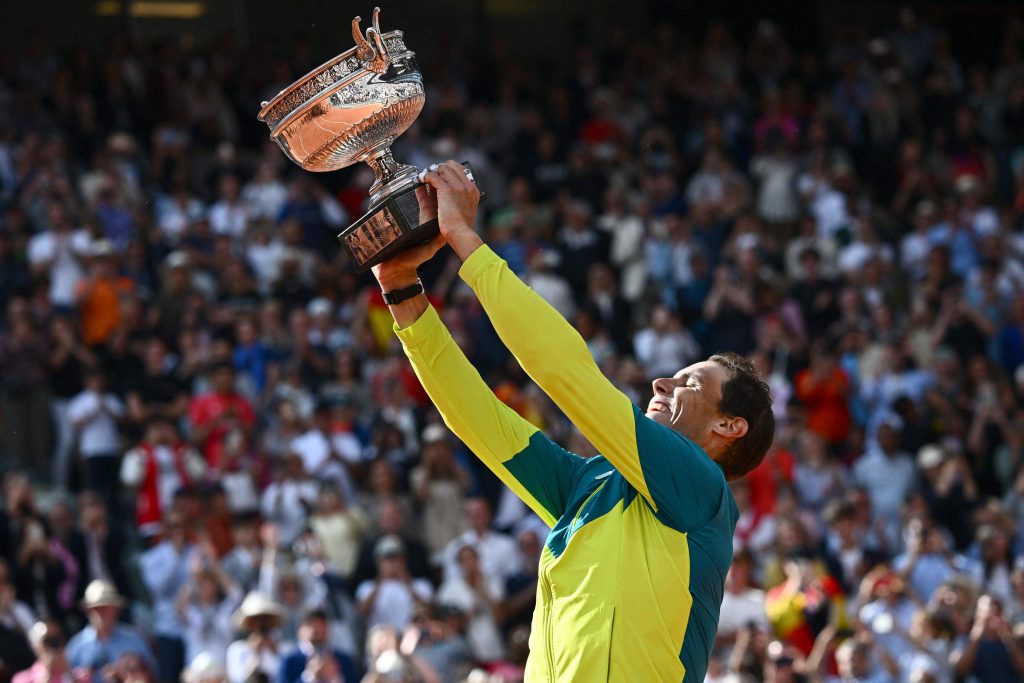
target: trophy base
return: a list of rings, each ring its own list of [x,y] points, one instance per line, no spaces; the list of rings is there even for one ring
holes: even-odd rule
[[[439,233],[439,225],[436,218],[421,223],[419,203],[416,194],[416,189],[424,184],[418,183],[386,196],[371,206],[368,212],[338,235],[339,240],[359,272],[365,272],[375,265],[389,259],[408,248],[429,242]],[[471,178],[473,178],[469,164],[464,162]],[[486,196],[481,190],[481,201]]]
[[[397,193],[390,195],[371,207],[365,215],[338,235],[340,242],[359,271],[365,272],[375,265],[389,259],[408,248],[428,242],[440,232],[437,218],[421,223],[419,219],[419,205],[415,190],[422,184],[418,183]]]

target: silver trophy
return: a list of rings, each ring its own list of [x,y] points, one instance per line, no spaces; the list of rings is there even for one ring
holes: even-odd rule
[[[263,103],[258,118],[269,126],[272,137],[290,159],[307,171],[333,171],[361,161],[371,166],[377,179],[370,188],[370,207],[367,213],[337,236],[353,261],[362,272],[409,247],[428,241],[438,233],[437,219],[422,222],[415,190],[420,184],[416,167],[396,162],[389,147],[410,126],[422,110],[425,98],[423,80],[414,55],[405,45],[402,31],[380,32],[378,7],[374,9],[371,26],[361,33],[359,16],[352,21],[352,33],[356,46],[305,75],[268,102]],[[472,170],[465,164],[470,179]]]

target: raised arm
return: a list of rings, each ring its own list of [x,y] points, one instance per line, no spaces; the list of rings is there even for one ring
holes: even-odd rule
[[[420,294],[389,307],[396,321],[395,328],[417,376],[449,428],[508,486],[550,526],[562,515],[577,471],[584,460],[560,448],[537,428],[504,404],[495,396],[457,345],[424,295]],[[388,262],[374,268],[374,272],[385,292],[403,289],[416,282],[415,267],[433,255],[445,242],[440,237],[432,243],[407,251]],[[421,196],[421,205],[427,199]]]
[[[464,216],[445,216],[445,207],[466,202],[459,195],[472,195],[476,190],[467,184],[459,166],[450,161],[426,179],[438,191],[441,231],[463,263],[459,274],[477,295],[498,334],[528,375],[542,388],[588,439],[653,507],[664,514],[668,523],[682,530],[686,523],[706,519],[718,506],[710,482],[724,483],[721,470],[700,448],[677,433],[652,421],[603,375],[581,336],[558,312],[521,281],[496,254],[485,245]]]

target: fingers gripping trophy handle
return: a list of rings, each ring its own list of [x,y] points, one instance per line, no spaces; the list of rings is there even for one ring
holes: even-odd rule
[[[341,244],[360,272],[365,272],[375,265],[389,259],[408,248],[429,242],[440,232],[437,218],[421,222],[416,189],[424,185],[421,172],[419,181],[396,193],[385,196],[362,217],[338,235]],[[472,167],[468,162],[461,162],[469,179],[476,182]],[[487,196],[481,187],[481,201]]]

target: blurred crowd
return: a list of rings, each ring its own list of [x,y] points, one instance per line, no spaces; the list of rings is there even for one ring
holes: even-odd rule
[[[488,195],[478,227],[511,268],[575,324],[605,372],[637,403],[649,399],[650,382],[719,349],[749,354],[772,387],[779,430],[763,466],[732,487],[742,513],[708,682],[997,683],[1024,678],[1024,20],[1008,16],[990,62],[967,60],[944,32],[906,8],[883,27],[847,24],[819,50],[795,49],[784,28],[765,21],[747,31],[714,21],[697,36],[663,25],[642,41],[613,26],[551,65],[523,60],[499,37],[476,49],[416,43],[428,90],[424,113],[395,146],[396,157],[420,167],[448,158],[471,161]],[[315,64],[308,41],[296,40],[284,55],[223,37],[204,47],[181,39],[134,41],[117,32],[99,49],[52,49],[39,34],[26,34],[24,51],[0,45],[0,456],[5,470],[0,517],[0,682],[167,683],[514,682],[523,678],[540,551],[548,530],[447,432],[404,359],[380,292],[340,254],[335,234],[362,214],[372,177],[366,165],[319,177],[291,166],[255,118],[261,104]],[[501,399],[581,457],[594,450],[517,368],[444,251],[422,273],[443,320]]]

